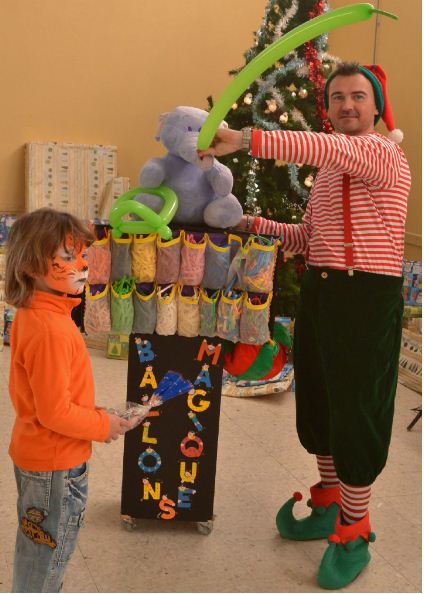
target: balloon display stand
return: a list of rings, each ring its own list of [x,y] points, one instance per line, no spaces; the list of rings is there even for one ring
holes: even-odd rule
[[[135,429],[125,434],[121,509],[122,525],[131,531],[137,527],[137,519],[155,519],[167,521],[185,521],[196,522],[200,532],[207,534],[212,530],[216,464],[221,394],[223,353],[221,338],[212,338],[131,334],[129,341],[127,403],[139,402],[151,397],[157,391],[162,379],[170,371],[180,373],[180,381],[192,384],[186,391],[166,402],[157,410],[152,410],[147,418]]]

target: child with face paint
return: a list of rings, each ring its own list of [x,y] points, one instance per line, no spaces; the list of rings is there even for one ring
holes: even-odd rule
[[[87,249],[94,238],[79,220],[71,215],[44,208],[22,216],[13,226],[8,240],[6,266],[6,301],[18,308],[12,325],[9,391],[16,414],[9,450],[14,465],[18,494],[18,526],[14,559],[13,592],[59,592],[67,563],[75,548],[79,528],[83,523],[87,497],[88,461],[91,455],[92,441],[109,442],[116,439],[132,426],[130,422],[95,406],[93,377],[89,358],[83,338],[71,317],[71,310],[81,302],[73,297],[82,293],[88,276]]]

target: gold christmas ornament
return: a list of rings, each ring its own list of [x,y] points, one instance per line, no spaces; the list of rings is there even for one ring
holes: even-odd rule
[[[252,102],[252,93],[247,93],[244,97],[243,101],[244,101],[245,104],[250,105]]]
[[[297,91],[297,88],[293,82],[291,85],[286,87],[287,89],[288,90],[292,92]]]
[[[235,102],[232,106],[232,109],[235,110],[238,108],[238,104],[236,103]]]
[[[302,97],[302,99],[307,97],[308,95],[308,91],[306,89],[302,88],[303,89],[300,89],[298,94],[301,99]]]
[[[280,115],[279,120],[282,124],[284,124],[288,122],[289,117],[287,112],[284,112],[284,113]]]
[[[270,100],[266,100],[267,105],[270,112],[275,112],[277,109],[277,104],[275,99],[268,99]]]
[[[279,160],[275,160],[274,166],[275,165],[277,167],[282,167],[286,165],[287,163],[285,161]]]
[[[312,175],[310,175],[306,177],[304,181],[304,185],[308,187],[312,187],[314,179]]]

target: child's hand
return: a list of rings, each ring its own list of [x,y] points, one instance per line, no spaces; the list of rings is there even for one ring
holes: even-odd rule
[[[128,429],[132,428],[130,422],[117,416],[118,415],[108,413],[109,418],[110,422],[110,429],[109,434],[105,442],[109,443],[113,440],[118,440],[119,436],[124,434]]]

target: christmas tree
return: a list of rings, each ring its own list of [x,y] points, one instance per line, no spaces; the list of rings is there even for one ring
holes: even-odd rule
[[[338,60],[327,53],[327,34],[306,43],[282,58],[266,71],[244,93],[226,116],[226,121],[230,128],[239,129],[250,126],[264,130],[304,130],[330,133],[332,129],[323,105],[323,87]],[[241,153],[220,158],[232,171],[234,178],[233,192],[242,204],[244,212],[288,223],[300,223],[302,218],[316,172],[314,168],[303,164],[286,163],[279,161],[252,158],[248,153]],[[261,27],[256,33],[253,47],[244,54],[246,64],[267,47],[286,33],[303,23],[326,12],[330,8],[325,0],[269,0]],[[286,262],[284,271],[280,270],[278,276],[277,313],[294,316],[298,287],[292,280],[288,286],[286,280],[296,278],[294,264]],[[229,73],[235,77],[242,68],[240,68]],[[208,97],[209,106],[213,107],[213,99]]]

